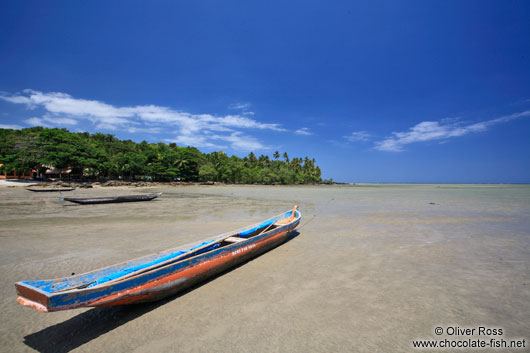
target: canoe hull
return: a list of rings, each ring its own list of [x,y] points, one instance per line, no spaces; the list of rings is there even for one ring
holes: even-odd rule
[[[156,198],[162,194],[160,193],[156,194],[134,195],[112,197],[90,198],[75,198],[65,197],[61,199],[72,202],[84,205],[91,204],[119,203],[130,202],[150,201]]]
[[[154,301],[177,294],[188,289],[193,286],[244,262],[256,257],[286,241],[291,233],[300,222],[300,214],[296,210],[298,217],[291,222],[274,229],[230,245],[178,262],[169,264],[148,272],[137,275],[123,281],[81,290],[50,294],[21,282],[16,283],[16,289],[19,296],[17,300],[20,304],[31,307],[40,311],[48,312],[85,307],[112,306]]]
[[[288,239],[290,231],[285,231],[256,243],[252,243],[224,255],[211,259],[205,259],[205,261],[199,264],[152,282],[149,282],[124,293],[123,292],[100,300],[88,306],[111,306],[156,301],[183,292],[191,287],[249,260],[256,257],[273,248],[283,243]],[[232,253],[240,251],[240,253],[234,254]]]
[[[26,190],[34,192],[63,192],[72,191],[76,188],[55,188],[49,187],[47,188],[41,188],[37,189],[33,188],[27,188]]]

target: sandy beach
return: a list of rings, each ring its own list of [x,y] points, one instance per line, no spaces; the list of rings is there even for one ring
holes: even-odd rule
[[[0,307],[2,312],[0,352],[318,352],[413,352],[413,339],[463,339],[468,337],[445,334],[448,327],[475,328],[502,328],[504,339],[526,339],[527,350],[530,333],[530,185],[360,185],[300,186],[198,186],[163,188],[107,188],[77,189],[64,195],[81,197],[130,194],[144,192],[164,192],[160,198],[150,202],[81,206],[60,201],[57,193],[31,193],[22,187],[0,186]],[[14,285],[16,281],[55,278],[88,271],[246,226],[292,208],[293,204],[299,204],[303,217],[297,237],[265,254],[183,294],[160,302],[126,307],[81,309],[52,313],[43,313],[17,304]],[[445,333],[438,337],[433,330],[441,326]],[[492,336],[470,336],[490,340]],[[526,351],[505,349],[496,352]]]

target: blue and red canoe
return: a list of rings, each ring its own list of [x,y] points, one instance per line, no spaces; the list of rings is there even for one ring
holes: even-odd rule
[[[194,243],[80,275],[50,280],[21,281],[15,284],[19,296],[17,300],[20,304],[45,312],[49,312],[84,307],[111,306],[154,301],[180,292],[206,279],[263,253],[284,242],[300,222],[301,214],[295,205],[293,209],[257,224]]]

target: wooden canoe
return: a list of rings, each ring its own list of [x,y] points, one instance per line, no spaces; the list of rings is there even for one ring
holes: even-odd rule
[[[80,275],[50,280],[21,281],[14,285],[19,296],[17,300],[20,304],[45,312],[49,312],[84,307],[111,306],[153,301],[178,293],[204,280],[263,253],[287,240],[290,232],[296,228],[301,219],[301,214],[295,205],[293,209],[254,225],[232,232],[227,233],[194,243]]]
[[[116,203],[131,202],[145,201],[149,201],[159,197],[163,193],[151,193],[149,194],[127,195],[123,196],[103,197],[82,198],[66,197],[61,197],[61,200],[63,200],[85,205],[88,204]]]
[[[69,187],[61,188],[47,187],[44,187],[40,188],[27,188],[27,190],[34,192],[65,192],[74,190],[76,188]]]

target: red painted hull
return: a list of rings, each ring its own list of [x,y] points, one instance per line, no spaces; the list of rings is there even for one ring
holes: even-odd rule
[[[152,271],[135,273],[128,279],[96,287],[70,291],[50,293],[30,285],[29,282],[17,282],[16,288],[19,295],[18,302],[22,304],[44,312],[77,308],[81,307],[112,306],[154,301],[173,295],[186,290],[195,285],[259,255],[279,245],[288,239],[289,233],[293,231],[300,222],[301,216],[299,212],[293,210],[291,218],[286,218],[279,222],[278,226],[253,237],[245,238],[236,243],[224,246],[215,251],[211,251],[179,262],[172,262],[156,268]],[[125,280],[132,285],[124,285]]]
[[[252,243],[247,247],[251,248],[234,255],[232,253],[209,260],[166,277],[145,284],[122,293],[118,293],[91,303],[89,306],[110,306],[155,301],[173,295],[177,294],[207,279],[250,259],[255,257],[281,244],[287,239],[289,231],[284,231],[254,244]]]

